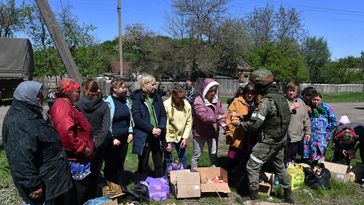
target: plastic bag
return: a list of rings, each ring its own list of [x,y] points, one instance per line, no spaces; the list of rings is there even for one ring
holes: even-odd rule
[[[295,190],[303,187],[305,178],[305,174],[301,165],[289,163],[288,164],[287,170],[291,185],[291,190]]]
[[[134,189],[131,190],[130,193],[136,199],[140,201],[144,201],[149,202],[150,200],[148,186],[146,182],[140,182],[135,184]]]
[[[111,198],[110,198],[106,196],[102,197],[100,197],[93,199],[91,199],[85,202],[83,205],[102,205],[104,203],[111,201]]]
[[[149,177],[146,180],[146,181],[148,185],[149,195],[150,199],[151,199],[155,201],[159,201],[166,200],[170,191],[170,188],[168,184],[168,180],[163,177],[159,178],[155,178]]]
[[[306,167],[304,168],[305,176],[305,184],[311,188],[316,189],[322,188],[326,189],[330,189],[331,188],[331,184],[330,180],[331,178],[331,174],[329,170],[325,168],[324,164],[320,163],[320,164],[310,167]]]

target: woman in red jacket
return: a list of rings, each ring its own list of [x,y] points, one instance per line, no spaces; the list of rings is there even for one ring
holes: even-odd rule
[[[74,105],[79,99],[80,95],[80,88],[78,83],[71,79],[63,79],[57,89],[57,97],[50,111],[50,116],[59,135],[64,149],[65,149],[70,165],[71,173],[77,192],[77,198],[78,204],[82,204],[88,200],[87,195],[87,188],[89,184],[90,164],[91,158],[93,157],[94,151],[94,142],[92,138],[92,127],[84,115],[75,108]]]

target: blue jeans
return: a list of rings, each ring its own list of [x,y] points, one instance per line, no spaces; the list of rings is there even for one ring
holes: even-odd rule
[[[187,167],[187,152],[186,147],[184,148],[180,148],[181,141],[179,143],[171,142],[173,145],[176,151],[177,151],[178,157],[179,162],[183,164],[183,168],[186,169]],[[172,155],[173,149],[171,152],[165,151],[164,152],[165,156],[164,156],[166,168],[168,168],[173,161],[173,153]]]

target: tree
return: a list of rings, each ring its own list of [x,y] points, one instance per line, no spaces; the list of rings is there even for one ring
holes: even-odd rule
[[[71,52],[76,48],[87,46],[90,46],[95,44],[95,39],[93,35],[91,34],[96,28],[94,25],[90,24],[86,24],[80,25],[78,18],[70,11],[72,11],[72,7],[68,5],[69,6],[62,7],[60,11],[58,12],[57,17],[57,23],[59,24],[61,32],[63,33],[66,42],[71,51]]]
[[[15,33],[21,30],[24,24],[25,15],[24,11],[25,11],[27,6],[23,3],[20,7],[16,7],[15,0],[0,0],[0,37],[12,37],[16,34]]]
[[[305,34],[302,21],[301,14],[294,8],[285,9],[285,8],[281,6],[276,14],[276,30],[275,37],[278,42],[282,42],[286,40],[292,40],[298,42]]]
[[[214,35],[219,28],[224,19],[224,15],[226,10],[224,6],[229,0],[173,0],[172,6],[178,16],[184,17],[185,21],[181,23],[183,23],[187,26],[189,33],[189,37],[196,38],[200,40],[207,40],[210,44],[214,36]]]
[[[304,42],[302,46],[302,51],[304,58],[304,60],[309,72],[309,78],[310,82],[315,83],[322,81],[321,76],[321,72],[325,66],[330,60],[331,55],[328,46],[327,41],[322,37],[319,38],[315,37],[307,37]]]
[[[255,8],[247,18],[247,22],[248,30],[253,40],[255,46],[258,47],[268,43],[272,42],[274,38],[274,27],[275,23],[274,14],[274,10],[273,6],[268,5],[263,8]]]
[[[283,42],[292,41],[295,43],[299,42],[305,34],[302,21],[301,14],[297,10],[293,8],[287,9],[281,6],[276,12],[272,5],[267,5],[262,8],[255,8],[251,14],[246,18],[247,26],[249,32],[253,40],[255,46],[258,47],[264,44],[273,42],[277,42],[281,43]]]
[[[104,64],[104,55],[100,53],[97,46],[95,46],[95,41],[93,35],[90,33],[96,28],[92,25],[79,25],[78,18],[72,13],[72,9],[70,6],[66,6],[56,13],[57,21],[63,34],[67,44],[71,51],[76,63],[80,69],[80,71],[83,75],[98,74],[103,72],[108,69]],[[46,26],[40,14],[36,5],[32,4],[26,8],[25,12],[26,16],[25,20],[26,24],[24,31],[32,41],[35,49],[35,75],[64,75],[66,71],[51,39]]]
[[[291,80],[295,80],[301,82],[307,80],[307,73],[304,67],[303,58],[298,44],[292,44],[287,43],[283,44],[275,43],[267,43],[257,48],[249,54],[248,58],[250,65],[256,68],[266,68],[271,69],[275,76],[275,81],[286,83]]]
[[[150,61],[149,55],[150,53],[147,46],[148,39],[154,37],[154,33],[147,30],[143,25],[139,24],[134,24],[132,25],[127,25],[125,29],[125,35],[123,45],[124,57],[128,62],[131,68],[131,71],[136,72],[144,72],[148,71],[148,65]]]
[[[245,59],[244,59],[247,54],[252,48],[252,44],[251,39],[248,34],[246,30],[246,26],[242,20],[230,19],[226,19],[223,23],[219,31],[216,35],[216,39],[214,47],[217,52],[218,56],[218,62],[217,67],[218,65],[219,70],[234,75],[238,71],[236,70],[239,65],[245,64]]]
[[[360,58],[358,58],[351,56],[349,56],[344,58],[340,58],[339,60],[328,63],[322,68],[320,72],[320,76],[322,80],[322,82],[327,83],[343,84],[348,83],[363,83],[364,77],[364,75],[363,70],[358,67],[360,63]]]
[[[226,17],[225,16],[226,10],[225,6],[228,0],[174,0],[172,4],[174,11],[174,16],[169,16],[167,20],[169,33],[176,39],[183,39],[179,43],[180,48],[183,48],[185,58],[188,62],[181,64],[185,66],[182,70],[188,70],[188,78],[199,70],[205,71],[217,69],[217,55],[216,50],[212,47],[217,38],[217,35]]]

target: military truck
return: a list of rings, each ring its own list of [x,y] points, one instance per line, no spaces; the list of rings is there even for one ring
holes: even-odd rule
[[[32,45],[28,39],[8,38],[0,38],[0,98],[1,104],[5,104],[4,100],[11,100],[13,92],[19,83],[25,80],[32,80],[33,76],[34,67],[33,52]]]

